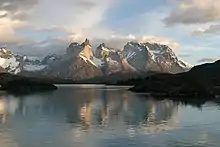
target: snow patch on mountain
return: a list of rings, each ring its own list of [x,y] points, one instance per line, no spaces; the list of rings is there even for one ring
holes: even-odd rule
[[[122,50],[123,56],[123,57],[127,59],[128,63],[135,68],[140,71],[148,71],[157,69],[158,70],[164,72],[175,72],[173,73],[179,72],[183,72],[189,70],[192,66],[178,59],[178,58],[172,50],[172,49],[165,45],[163,45],[156,43],[140,43],[132,41],[133,42],[128,42],[125,46],[123,52]],[[154,67],[154,69],[150,68]]]
[[[45,68],[47,66],[45,65],[35,65],[27,64],[23,67],[25,71],[39,71]]]
[[[16,59],[16,58],[12,56],[13,57],[8,58],[4,58],[0,57],[0,66],[5,69],[9,71],[7,72],[11,72],[15,74],[19,73],[21,71],[19,67],[19,63]]]
[[[6,48],[0,48],[0,66],[5,69],[9,72],[15,73],[16,74],[20,72],[19,63],[16,59],[11,52],[11,51]]]
[[[180,66],[184,68],[188,68],[190,69],[194,66],[184,61],[179,59],[178,62]]]

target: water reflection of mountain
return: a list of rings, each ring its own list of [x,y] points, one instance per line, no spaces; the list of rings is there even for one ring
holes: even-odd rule
[[[110,92],[106,91],[102,91],[100,99],[94,99],[90,102],[84,105],[81,110],[82,121],[86,123],[88,129],[88,126],[100,125],[104,125],[113,126],[120,123],[121,120],[125,126],[139,126],[145,128],[146,131],[157,131],[171,129],[177,125],[178,125],[178,108],[177,104],[171,101],[164,101],[144,100],[136,99],[132,93],[125,92],[120,93],[120,92],[114,95]]]
[[[52,93],[47,94],[43,94],[33,95],[25,97],[21,97],[3,96],[0,102],[0,112],[1,116],[8,116],[8,120],[13,119],[18,120],[16,121],[22,120],[34,122],[42,121],[43,118],[48,118],[43,121],[47,121],[72,124],[74,128],[74,126],[81,126],[84,130],[88,130],[92,127],[106,127],[104,126],[114,127],[115,125],[132,126],[132,125],[139,126],[144,129],[145,128],[151,128],[160,126],[165,127],[169,126],[171,128],[176,126],[178,121],[178,111],[177,104],[171,101],[160,101],[149,100],[137,98],[137,96],[127,91],[123,90],[118,90],[110,89],[104,90],[100,88],[90,89],[92,88],[73,88],[69,87],[67,88],[62,88]]]

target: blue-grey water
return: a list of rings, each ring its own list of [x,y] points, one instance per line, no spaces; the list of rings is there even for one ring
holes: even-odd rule
[[[202,147],[220,147],[220,109],[219,105],[211,102],[205,104],[200,108],[188,105],[184,105],[168,100],[159,101],[135,94],[124,89],[126,88],[113,87],[89,86],[61,86],[57,91],[46,93],[42,93],[25,96],[15,96],[5,93],[0,93],[0,147],[145,147]]]

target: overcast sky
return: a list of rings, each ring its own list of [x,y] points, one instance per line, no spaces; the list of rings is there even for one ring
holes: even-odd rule
[[[192,64],[197,64],[208,61],[208,62],[216,60],[220,55],[219,42],[220,36],[220,0],[0,0],[0,45],[6,45],[11,48],[14,52],[18,53],[34,55],[43,55],[48,53],[63,52],[70,42],[75,41],[82,42],[86,37],[89,38],[94,46],[105,41],[108,46],[113,47],[122,48],[125,43],[132,40],[158,42],[170,46],[180,58]]]

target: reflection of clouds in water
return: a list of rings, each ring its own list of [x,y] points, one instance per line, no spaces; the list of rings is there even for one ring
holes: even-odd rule
[[[56,110],[61,111],[66,111],[67,114],[73,113],[79,113],[74,115],[66,115],[67,119],[73,119],[77,115],[80,117],[84,124],[98,126],[109,125],[117,123],[119,120],[124,122],[125,125],[137,125],[148,126],[145,124],[160,124],[168,122],[167,120],[171,119],[177,115],[177,105],[170,101],[166,101],[156,102],[152,100],[141,100],[135,97],[135,95],[129,92],[125,91],[109,91],[101,90],[97,91],[94,89],[88,89],[75,92],[77,96],[73,98],[74,95],[70,94],[65,96],[71,98],[66,102],[62,103],[61,104],[56,96],[62,95],[61,91],[56,92],[50,95],[50,97],[54,97],[54,99],[48,98],[43,97],[45,96],[33,95],[22,99],[16,98],[12,96],[8,96],[0,100],[0,113],[8,114],[13,115],[16,111],[20,111],[22,115],[34,114],[39,113],[45,114],[52,110],[56,109],[56,105],[63,104]],[[62,94],[67,94],[66,91]],[[75,108],[78,110],[72,109],[70,108]],[[57,102],[54,100],[58,100]]]
[[[173,118],[178,119],[173,115],[177,115],[177,105],[169,101],[158,102],[151,100],[141,99],[136,95],[130,92],[123,90],[103,90],[99,88],[92,89],[88,88],[83,89],[70,87],[68,88],[62,88],[52,93],[43,95],[38,94],[20,98],[10,97],[8,96],[2,99],[2,105],[0,102],[0,112],[4,112],[4,114],[10,114],[8,118],[13,118],[12,127],[17,130],[14,136],[22,142],[26,142],[27,139],[33,142],[38,141],[44,146],[46,141],[45,138],[52,140],[58,144],[61,144],[61,139],[65,137],[68,143],[77,143],[83,146],[96,146],[95,142],[102,139],[113,139],[116,137],[122,137],[126,136],[130,138],[136,137],[137,135],[151,132],[152,133],[165,130],[169,126],[172,130],[176,125],[171,123]],[[164,129],[157,129],[159,128],[166,128]],[[95,138],[98,136],[102,138]]]

